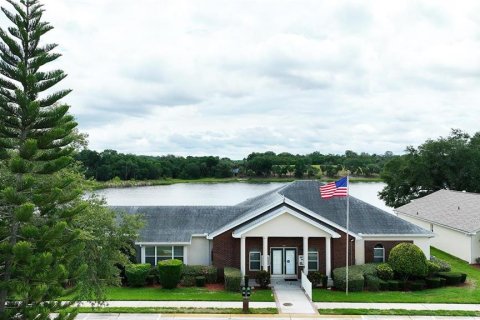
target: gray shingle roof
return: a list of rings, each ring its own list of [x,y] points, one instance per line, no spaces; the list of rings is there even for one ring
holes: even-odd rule
[[[414,200],[407,204],[396,209],[396,211],[413,217],[423,219],[434,223],[439,224],[463,231],[468,233],[480,230],[480,194],[447,190],[440,190],[429,195]]]
[[[122,206],[110,207],[115,211],[133,214],[143,214],[145,221],[145,225],[140,234],[138,242],[190,242],[192,234],[199,234],[212,233],[228,224],[253,214],[258,209],[281,202],[285,198],[291,200],[342,227],[346,228],[346,205],[345,198],[321,199],[319,192],[320,182],[313,180],[311,181],[296,181],[253,198],[244,201],[234,206]],[[350,230],[357,234],[421,234],[430,235],[430,232],[360,200],[350,196]]]
[[[350,195],[349,203],[350,209],[350,221],[349,225],[351,231],[358,234],[430,234],[430,232],[380,209]],[[323,183],[314,180],[312,181],[297,181],[290,184],[280,191],[280,194],[304,207],[345,228],[346,228],[346,198],[342,198],[322,199],[319,194],[319,188]]]

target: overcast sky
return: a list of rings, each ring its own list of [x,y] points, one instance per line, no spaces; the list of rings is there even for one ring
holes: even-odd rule
[[[70,104],[82,131],[89,134],[90,148],[98,150],[109,149],[138,154],[217,155],[239,159],[254,151],[343,153],[346,149],[376,153],[391,151],[401,154],[407,145],[417,145],[427,139],[449,134],[450,128],[460,128],[472,134],[480,129],[480,1],[276,1],[89,0],[45,0],[46,18],[55,27],[46,40],[57,42],[64,56],[56,63],[70,75],[60,86],[72,88],[73,92],[65,101]]]

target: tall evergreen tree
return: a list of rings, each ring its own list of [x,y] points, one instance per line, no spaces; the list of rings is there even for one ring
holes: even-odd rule
[[[60,54],[54,52],[56,44],[41,44],[41,38],[54,27],[42,20],[43,6],[36,0],[6,1],[12,9],[0,8],[12,25],[6,29],[0,28],[0,167],[2,174],[0,186],[0,316],[6,319],[47,319],[49,313],[63,308],[55,299],[64,293],[64,284],[82,276],[88,268],[86,263],[77,264],[76,256],[83,248],[83,242],[77,241],[81,233],[74,225],[74,218],[86,207],[79,199],[82,193],[78,179],[62,172],[73,163],[72,157],[76,123],[69,113],[69,106],[60,102],[71,90],[52,91],[53,87],[67,76],[62,70],[44,70],[47,64],[59,58]],[[71,319],[74,315],[60,312],[59,319]]]

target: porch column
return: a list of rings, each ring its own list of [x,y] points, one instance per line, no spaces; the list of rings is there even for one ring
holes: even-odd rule
[[[245,273],[246,268],[245,261],[245,251],[246,241],[244,236],[241,236],[240,247],[240,256],[241,254],[240,261],[240,267],[242,276],[245,276],[246,272]]]
[[[325,254],[326,263],[326,274],[330,279],[331,277],[331,236],[330,238],[329,236],[325,238],[325,242],[326,250],[325,249],[326,255]]]
[[[304,264],[304,268],[303,270],[306,275],[308,275],[308,248],[308,237],[303,237],[303,250]]]
[[[268,271],[268,237],[264,236],[263,239],[263,270]]]

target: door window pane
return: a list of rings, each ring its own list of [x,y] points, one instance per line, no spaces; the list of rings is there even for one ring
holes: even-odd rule
[[[308,270],[311,271],[317,271],[318,269],[318,252],[316,251],[309,251],[308,254]]]

